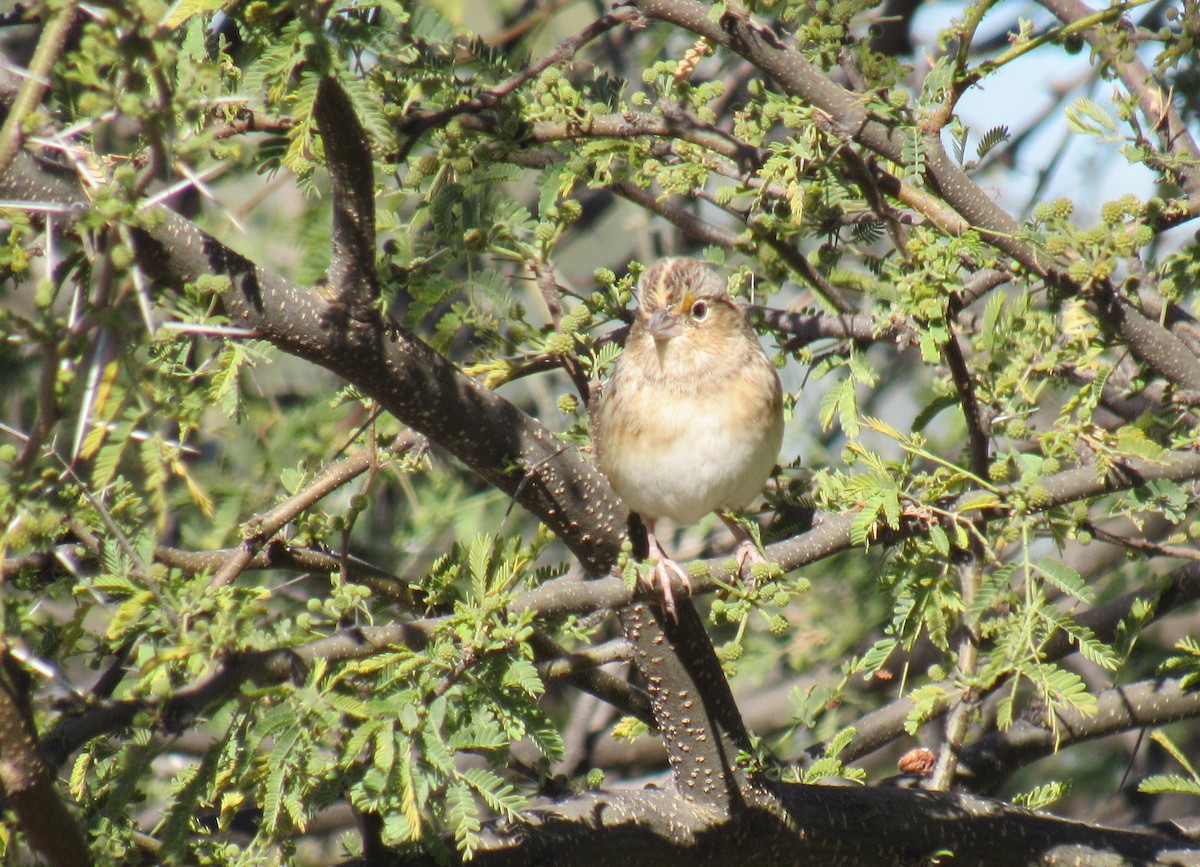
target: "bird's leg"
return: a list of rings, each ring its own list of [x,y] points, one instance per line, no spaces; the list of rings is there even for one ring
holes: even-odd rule
[[[646,529],[649,557],[657,561],[651,573],[652,580],[657,582],[662,592],[664,610],[674,621],[678,621],[672,583],[672,579],[678,579],[686,592],[690,594],[692,587],[689,576],[682,567],[669,557],[657,539],[655,533],[655,521],[642,517]]]
[[[747,565],[752,567],[757,564],[770,565],[768,561],[754,540],[742,525],[727,513],[717,512],[718,516],[732,532],[737,542],[734,555],[738,573],[740,577],[745,573]],[[750,577],[751,582],[753,577],[751,572]]]

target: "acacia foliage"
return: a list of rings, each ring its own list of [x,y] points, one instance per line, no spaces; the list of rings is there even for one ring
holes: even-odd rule
[[[537,489],[538,472],[569,454],[566,482],[584,484],[589,399],[616,357],[637,273],[660,254],[707,257],[743,296],[789,387],[789,438],[766,497],[763,537],[781,570],[748,587],[732,581],[711,524],[679,533],[673,546],[692,566],[719,662],[754,713],[742,760],[752,778],[879,782],[916,735],[936,749],[932,788],[985,788],[1033,807],[1118,784],[1128,747],[1104,741],[1110,761],[1072,764],[1074,743],[1149,726],[1155,747],[1133,766],[1145,793],[1196,792],[1195,735],[1165,725],[1196,715],[1195,574],[1180,566],[1196,554],[1197,245],[1186,234],[1200,209],[1193,4],[1123,4],[1099,12],[1056,0],[1028,21],[986,2],[963,8],[926,47],[929,63],[876,50],[892,22],[867,2],[758,3],[751,10],[664,0],[617,7],[462,6],[390,2],[44,4],[4,20],[10,50],[37,39],[49,86],[31,104],[6,80],[3,296],[5,408],[1,498],[8,695],[39,739],[45,769],[99,862],[251,863],[390,849],[452,859],[487,847],[486,820],[522,821],[534,796],[634,777],[664,765],[647,685],[616,665],[632,656],[607,614],[628,601],[638,567],[615,533],[611,493]],[[1054,172],[1055,154],[1030,156],[1002,113],[973,130],[958,106],[993,77],[1024,62],[1083,50],[1091,72],[1037,123],[1063,122],[1075,144],[1147,169],[1153,187],[1101,201],[1018,192],[1013,165]],[[385,389],[365,343],[340,355],[307,349],[385,316],[475,380],[479,416],[437,416],[445,379]],[[259,311],[228,272],[184,269],[168,238],[182,236],[169,207],[277,276]],[[494,392],[552,431],[543,458],[525,463]],[[25,183],[34,152],[72,181],[73,194]],[[11,857],[39,837],[16,807],[2,843]],[[347,805],[364,820],[332,841],[320,822]],[[1065,754],[1014,783],[1014,772],[1060,746]],[[1103,809],[1087,795],[1059,805],[1084,818]],[[488,463],[477,449],[489,438],[512,463]],[[340,316],[304,318],[319,297]]]

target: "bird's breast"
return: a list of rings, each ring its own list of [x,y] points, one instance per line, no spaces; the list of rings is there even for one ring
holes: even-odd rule
[[[715,509],[742,507],[759,494],[778,456],[783,429],[778,378],[764,358],[756,365],[694,391],[638,386],[620,380],[602,408],[600,421],[603,437],[600,452],[601,468],[632,510],[651,518],[668,517],[682,524],[691,524]]]

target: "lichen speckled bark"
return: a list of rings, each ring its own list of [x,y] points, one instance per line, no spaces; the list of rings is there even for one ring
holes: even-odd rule
[[[74,867],[92,864],[82,833],[57,791],[56,782],[39,753],[32,717],[26,705],[27,677],[19,662],[6,649],[0,657],[0,793],[29,845],[52,867]]]
[[[326,76],[320,83],[314,113],[325,149],[332,199],[331,263],[328,272],[329,281],[341,306],[356,316],[367,315],[368,306],[380,295],[375,266],[375,203],[370,140],[346,92],[334,78]]]
[[[723,822],[712,813],[662,790],[583,793],[568,800],[535,805],[530,822],[520,828],[487,829],[483,847],[474,856],[471,867],[513,867],[538,863],[558,867],[660,867],[681,863],[694,867],[786,867],[815,864],[824,867],[933,863],[939,852],[946,863],[986,867],[1101,865],[1105,867],[1196,864],[1200,849],[1149,834],[1109,830],[1039,814],[985,798],[904,789],[794,785],[781,788],[782,812],[750,804],[735,823]],[[418,857],[401,861],[405,865],[433,865],[433,859]]]
[[[730,814],[744,809],[746,800],[762,789],[761,781],[737,763],[738,753],[749,750],[750,741],[742,719],[710,641],[694,606],[688,601],[678,607],[678,621],[672,621],[658,608],[638,603],[620,612],[626,637],[633,643],[638,670],[647,681],[654,713],[665,744],[676,787],[681,797]]]

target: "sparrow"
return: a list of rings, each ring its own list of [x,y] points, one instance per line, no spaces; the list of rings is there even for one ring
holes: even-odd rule
[[[642,274],[637,287],[638,308],[622,354],[600,394],[593,438],[599,466],[616,492],[646,526],[650,558],[657,560],[649,577],[660,586],[664,608],[675,619],[674,579],[690,593],[689,574],[668,556],[656,536],[656,522],[665,517],[684,527],[715,511],[738,540],[734,555],[740,574],[748,564],[768,562],[745,530],[730,516],[761,493],[779,453],[784,428],[781,381],[738,303],[729,295],[724,280],[699,260],[679,257],[662,259]]]

